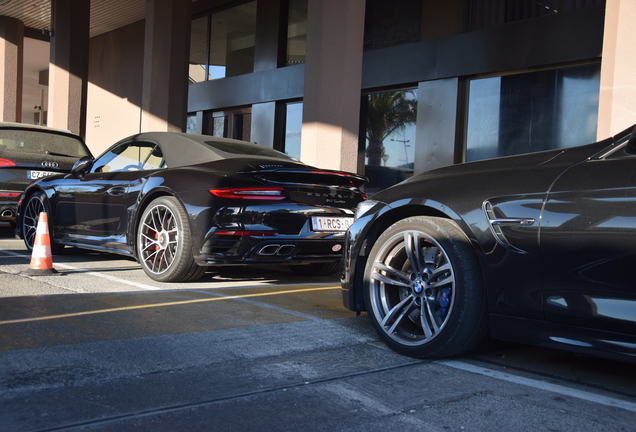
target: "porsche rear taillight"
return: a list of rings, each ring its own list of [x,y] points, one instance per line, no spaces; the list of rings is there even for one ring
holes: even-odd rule
[[[20,196],[21,194],[21,192],[8,191],[4,191],[0,190],[0,198],[15,198]]]
[[[12,160],[4,158],[0,158],[0,167],[9,167],[16,166],[16,163]]]
[[[283,191],[283,188],[277,187],[260,187],[256,188],[237,188],[215,189],[210,190],[210,193],[221,198],[254,200],[282,200],[286,198]]]

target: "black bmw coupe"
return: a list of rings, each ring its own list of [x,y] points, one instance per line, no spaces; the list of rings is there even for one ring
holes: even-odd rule
[[[348,232],[342,285],[344,305],[354,311],[366,311],[380,336],[395,350],[415,357],[437,357],[454,355],[472,349],[487,333],[497,339],[592,352],[623,359],[636,358],[636,130],[635,126],[611,138],[589,145],[451,166],[418,175],[379,193],[357,206],[356,220]]]
[[[20,234],[28,248],[32,249],[39,212],[48,210],[54,252],[67,245],[132,256],[137,259],[148,276],[157,281],[182,281],[199,279],[206,266],[269,263],[287,264],[306,273],[327,273],[336,271],[341,255],[346,230],[353,221],[353,209],[365,196],[358,188],[367,180],[363,177],[342,171],[324,170],[305,165],[277,151],[246,142],[193,134],[152,132],[135,135],[115,144],[96,159],[86,157],[78,160],[69,175],[49,177],[35,182],[26,189],[19,208]]]

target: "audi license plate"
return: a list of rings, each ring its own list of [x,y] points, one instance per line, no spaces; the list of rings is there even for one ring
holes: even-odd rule
[[[328,231],[337,232],[346,231],[352,224],[355,218],[349,217],[334,217],[316,216],[312,216],[311,219],[312,231]]]
[[[28,178],[34,180],[49,176],[58,174],[57,172],[43,171],[37,171],[33,170],[28,172]]]

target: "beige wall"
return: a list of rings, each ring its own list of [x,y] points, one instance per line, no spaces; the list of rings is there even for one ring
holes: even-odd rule
[[[601,72],[599,109],[597,137],[603,139],[615,134],[628,127],[636,122],[636,32],[633,27],[636,20],[636,0],[607,0],[606,9]]]
[[[305,84],[301,143],[301,160],[308,164],[324,168],[337,169],[355,172],[357,168],[359,122],[365,4],[364,0],[323,0],[308,2],[308,25],[307,50],[304,80]]]
[[[90,39],[89,53],[89,75],[87,113],[86,143],[96,156],[116,141],[140,131],[141,101],[144,48],[144,21],[140,21]]]

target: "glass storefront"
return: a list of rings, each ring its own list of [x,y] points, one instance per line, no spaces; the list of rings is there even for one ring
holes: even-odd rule
[[[239,140],[250,141],[251,137],[251,107],[248,107],[229,110],[217,111],[204,115],[204,134],[220,137],[230,138]]]
[[[362,118],[364,133],[360,141],[364,143],[365,175],[370,179],[367,188],[367,192],[374,192],[400,182],[413,175],[417,104],[416,89],[400,89],[402,90],[377,92],[368,94],[363,97]]]
[[[256,26],[256,0],[207,15],[192,20],[189,71],[190,82],[201,82],[207,80],[228,77],[252,72],[254,64],[255,32]]]
[[[300,64],[305,62],[307,26],[307,14],[308,0],[290,0],[289,3],[287,32],[286,65]]]
[[[283,151],[291,157],[300,160],[301,148],[301,132],[302,126],[303,104],[302,102],[290,102],[285,104],[285,132],[283,140]]]
[[[470,161],[586,144],[596,141],[596,133],[599,93],[600,64],[584,65],[543,71],[471,80],[469,84],[468,113],[465,161]]]

